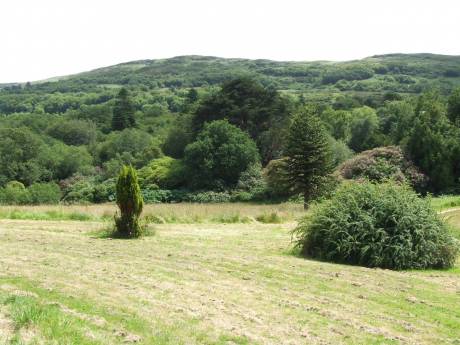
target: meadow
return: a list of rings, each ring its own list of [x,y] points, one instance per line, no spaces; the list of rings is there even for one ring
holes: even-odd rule
[[[202,204],[148,205],[143,213],[151,231],[150,235],[137,240],[111,239],[103,235],[115,209],[114,205],[105,204],[96,206],[68,206],[0,207],[0,344],[120,344],[127,343],[150,344],[456,344],[460,338],[460,263],[450,270],[396,271],[333,264],[305,259],[298,256],[291,241],[291,231],[303,213],[301,205],[293,204],[270,205]],[[460,235],[460,210],[445,210],[442,217],[451,224],[455,234]]]

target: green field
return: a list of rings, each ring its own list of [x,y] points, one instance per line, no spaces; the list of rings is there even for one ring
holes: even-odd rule
[[[302,213],[295,205],[254,206],[238,210],[237,205],[194,205],[154,206],[146,211],[181,216],[197,217],[202,220],[193,224],[170,223],[150,225],[155,234],[138,240],[122,240],[106,238],[100,235],[108,223],[100,220],[107,217],[113,206],[61,207],[61,214],[79,213],[90,215],[92,220],[51,220],[3,219],[0,223],[0,344],[119,344],[128,343],[151,344],[457,344],[460,336],[460,262],[452,269],[445,271],[395,271],[338,265],[299,258],[292,249],[290,230],[295,226],[294,219]],[[281,224],[265,224],[256,220],[257,215],[276,212],[283,219]],[[214,215],[238,214],[249,218],[247,223],[226,222],[224,218],[212,220],[211,211]],[[460,227],[460,210],[442,214],[453,226]],[[50,212],[44,206],[28,212]]]

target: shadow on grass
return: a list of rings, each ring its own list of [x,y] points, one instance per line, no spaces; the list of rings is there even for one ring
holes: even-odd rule
[[[353,263],[345,261],[339,261],[329,260],[324,258],[320,258],[309,255],[303,252],[301,246],[293,244],[295,245],[283,251],[283,255],[290,256],[294,257],[301,260],[306,260],[321,263],[340,266],[357,267],[361,268],[372,269],[389,270],[395,272],[413,272],[430,274],[435,273],[446,273],[450,274],[459,275],[460,273],[460,258],[457,258],[457,263],[450,267],[443,267],[435,268],[437,267],[423,268],[411,268],[399,269],[386,267],[374,266],[368,266],[357,263]]]
[[[143,232],[141,236],[137,237],[131,237],[117,231],[115,227],[110,225],[104,228],[87,233],[91,238],[100,239],[120,239],[127,240],[153,236],[155,235],[156,231],[153,227],[147,225],[143,226]]]

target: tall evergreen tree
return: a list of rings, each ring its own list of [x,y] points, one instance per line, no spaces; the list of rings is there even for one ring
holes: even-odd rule
[[[459,87],[452,92],[448,100],[448,112],[447,114],[451,122],[455,125],[459,127],[460,127],[460,87]]]
[[[429,92],[419,96],[416,108],[416,116],[412,124],[412,129],[406,140],[405,150],[408,155],[413,161],[429,178],[429,186],[431,190],[436,193],[454,187],[458,180],[457,171],[459,162],[458,155],[458,131],[447,118],[447,113],[445,105],[442,101],[441,96],[436,92]]]
[[[134,116],[134,108],[131,101],[129,97],[128,91],[123,87],[119,92],[117,96],[115,105],[113,109],[112,126],[112,130],[122,130],[130,127],[134,127],[136,123]]]
[[[326,131],[323,126],[313,107],[308,107],[303,111],[294,115],[292,123],[289,129],[285,151],[286,159],[286,167],[287,179],[296,192],[302,193],[304,197],[304,208],[307,209],[309,203],[320,191],[327,177],[333,170],[331,150]]]

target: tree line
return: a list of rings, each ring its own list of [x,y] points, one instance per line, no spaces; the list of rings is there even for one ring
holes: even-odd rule
[[[142,191],[147,202],[277,200],[302,196],[306,202],[326,192],[334,183],[334,172],[338,166],[360,152],[381,147],[398,146],[407,160],[414,164],[426,177],[426,183],[418,190],[423,193],[455,193],[459,189],[460,167],[460,89],[455,90],[446,97],[434,89],[417,96],[394,95],[376,107],[365,106],[344,93],[327,102],[310,102],[300,95],[285,94],[248,76],[225,81],[219,88],[181,90],[176,101],[181,111],[172,113],[167,98],[155,92],[148,98],[140,98],[138,92],[124,88],[119,89],[102,103],[83,105],[60,114],[52,114],[41,111],[10,114],[0,118],[0,203],[41,203],[40,197],[11,197],[25,192],[32,186],[43,185],[43,200],[74,202],[101,202],[115,200],[115,178],[123,165],[137,167]],[[388,158],[385,162],[379,161],[372,166],[380,174],[389,174]]]

